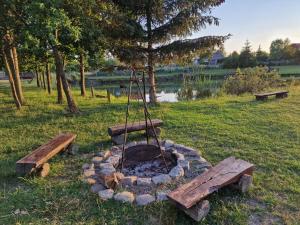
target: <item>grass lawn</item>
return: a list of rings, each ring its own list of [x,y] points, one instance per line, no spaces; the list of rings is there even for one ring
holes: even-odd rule
[[[105,99],[81,98],[78,90],[73,91],[82,112],[80,115],[73,116],[66,113],[63,106],[55,104],[55,95],[49,96],[42,90],[31,87],[24,87],[27,104],[21,111],[15,112],[7,86],[1,86],[0,92],[0,224],[129,224],[169,224],[196,224],[168,202],[158,203],[145,207],[137,207],[112,201],[103,202],[89,191],[89,186],[82,182],[81,165],[86,162],[90,162],[93,153],[112,145],[106,131],[108,126],[124,121],[125,99],[113,99],[112,104],[106,103]],[[227,157],[234,156],[250,161],[256,165],[253,188],[246,194],[226,189],[212,195],[209,199],[212,204],[210,215],[201,224],[227,225],[248,224],[300,224],[300,87],[292,89],[289,98],[279,100],[273,99],[263,102],[256,102],[253,96],[247,95],[239,97],[227,96],[193,102],[165,103],[151,109],[152,116],[165,120],[161,136],[198,149],[204,157],[214,164]],[[77,155],[68,157],[58,156],[51,160],[51,172],[47,178],[18,178],[15,173],[15,162],[52,137],[62,131],[69,131],[79,134],[76,142],[81,148]],[[25,211],[24,215],[13,214],[17,209]]]

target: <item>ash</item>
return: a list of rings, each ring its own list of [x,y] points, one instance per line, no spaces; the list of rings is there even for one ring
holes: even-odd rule
[[[155,160],[143,162],[140,162],[133,166],[124,167],[122,173],[126,176],[130,176],[147,177],[151,177],[156,176],[162,174],[168,174],[171,168],[170,166],[172,166],[171,163],[167,163],[168,167],[168,170],[166,167],[164,163],[161,159],[155,159]]]

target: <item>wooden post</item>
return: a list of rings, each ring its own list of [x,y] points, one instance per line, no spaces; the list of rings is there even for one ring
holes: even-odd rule
[[[93,99],[94,97],[94,91],[93,84],[91,84],[91,95]]]
[[[184,209],[183,211],[193,219],[198,222],[199,222],[205,218],[208,214],[210,210],[210,204],[208,200],[205,200],[200,202],[194,206],[188,209]]]
[[[108,103],[111,103],[111,98],[109,90],[107,88],[107,95]]]

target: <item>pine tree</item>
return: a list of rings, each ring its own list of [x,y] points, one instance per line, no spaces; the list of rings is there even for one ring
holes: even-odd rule
[[[242,67],[251,67],[256,66],[256,63],[255,56],[252,52],[251,45],[249,41],[247,40],[244,47],[243,48],[240,55],[239,60],[239,66]]]
[[[229,36],[211,36],[201,37],[194,39],[183,39],[194,33],[199,31],[209,25],[219,25],[219,19],[211,15],[211,9],[222,4],[225,0],[192,0],[188,1],[176,0],[171,1],[165,0],[111,0],[115,4],[113,8],[116,12],[113,16],[113,21],[109,25],[109,32],[114,42],[113,53],[117,54],[120,59],[131,64],[139,63],[143,65],[147,65],[150,84],[150,102],[156,103],[156,88],[154,70],[155,63],[159,63],[177,60],[212,50],[213,47],[220,46]]]

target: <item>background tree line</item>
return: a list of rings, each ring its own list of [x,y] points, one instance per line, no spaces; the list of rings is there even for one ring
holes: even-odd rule
[[[292,45],[289,39],[277,39],[272,42],[270,48],[270,53],[263,51],[260,46],[256,52],[252,50],[251,46],[249,41],[246,42],[243,48],[240,53],[235,51],[231,53],[228,57],[226,57],[223,63],[223,68],[242,68],[258,66],[263,65],[271,66],[276,65],[281,65],[300,64],[300,45],[299,47]]]
[[[129,67],[143,67],[148,72],[149,84],[150,102],[156,103],[156,84],[154,70],[156,64],[170,61],[183,60],[190,58],[197,54],[206,54],[222,44],[230,36],[210,36],[188,39],[186,37],[208,25],[219,25],[219,19],[211,15],[211,9],[222,4],[224,0],[213,0],[203,1],[197,0],[185,1],[177,0],[173,1],[149,0],[112,0],[106,1],[88,0],[84,1],[76,0],[0,0],[0,34],[1,40],[0,44],[2,64],[8,74],[13,98],[18,109],[26,103],[23,93],[19,70],[35,72],[37,85],[47,90],[48,94],[52,94],[52,90],[56,88],[57,103],[62,104],[65,98],[70,112],[77,113],[79,109],[72,95],[65,70],[71,62],[77,61],[79,66],[81,96],[86,96],[85,71],[88,66],[97,67],[102,60],[104,55],[109,53]],[[55,70],[55,87],[51,87],[52,81],[51,70]]]

